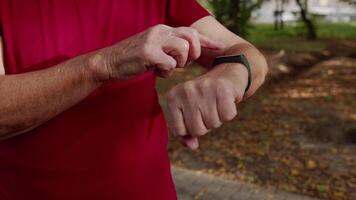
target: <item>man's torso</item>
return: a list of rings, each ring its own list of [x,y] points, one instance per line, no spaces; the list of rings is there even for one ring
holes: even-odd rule
[[[119,81],[107,84],[97,90],[82,102],[57,116],[43,125],[21,136],[0,142],[0,199],[21,199],[31,197],[42,199],[146,199],[175,199],[175,194],[169,170],[169,162],[166,150],[167,140],[167,132],[155,89],[155,79],[152,73],[147,73],[130,81]],[[107,0],[63,0],[59,1],[41,0],[0,0],[0,17],[1,33],[5,46],[5,69],[7,74],[15,74],[47,68],[81,54],[114,44],[155,24],[165,23],[166,0],[127,0],[123,1]]]

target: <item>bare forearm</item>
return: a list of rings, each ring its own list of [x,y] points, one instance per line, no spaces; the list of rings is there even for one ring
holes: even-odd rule
[[[81,101],[100,84],[112,80],[124,80],[136,77],[150,70],[154,70],[158,74],[167,74],[179,65],[182,66],[187,63],[188,57],[194,60],[198,58],[201,46],[211,49],[218,49],[222,48],[220,44],[208,38],[203,37],[188,27],[174,28],[164,25],[157,25],[148,29],[114,45],[73,59],[45,70],[23,74],[15,75],[0,75],[0,139],[9,137],[15,134],[22,133],[43,123],[72,106]],[[202,45],[189,46],[189,42]]]
[[[236,79],[242,79],[240,78],[246,79],[240,76],[247,74],[247,70],[244,66],[240,64],[236,64],[236,67],[226,67],[226,65],[220,66],[215,66],[214,69],[210,66],[212,65],[214,59],[218,56],[231,55],[237,55],[244,54],[248,60],[250,65],[251,71],[251,84],[248,90],[245,95],[246,98],[254,94],[264,81],[267,73],[268,69],[267,63],[264,57],[255,47],[248,43],[238,43],[235,45],[233,45],[222,51],[205,51],[202,57],[198,60],[200,64],[207,67],[211,70],[221,70],[216,68],[226,68],[223,70],[228,70],[231,72],[227,74],[233,75],[234,73]],[[230,66],[234,64],[229,64]]]
[[[225,55],[244,54],[247,58],[251,66],[252,76],[252,82],[250,88],[245,95],[245,97],[251,96],[261,85],[263,82],[267,72],[267,63],[263,55],[251,44],[242,38],[228,30],[211,16],[203,18],[191,25],[192,27],[196,29],[201,33],[215,40],[220,41],[225,44],[225,50],[219,51],[212,51],[208,49],[203,49],[202,54],[198,61],[198,62],[204,66],[209,67],[212,63],[215,57]],[[239,74],[239,67],[236,67],[236,70],[232,74]],[[235,78],[241,78],[240,76]]]
[[[231,47],[224,53],[225,55],[244,54],[248,60],[251,68],[251,76],[252,81],[249,89],[244,96],[248,97],[254,94],[259,87],[261,86],[265,79],[268,70],[267,63],[263,55],[254,47],[252,45],[243,43],[244,44],[237,44]]]
[[[41,124],[67,109],[84,99],[89,94],[98,86],[98,82],[93,77],[91,71],[88,66],[88,61],[92,54],[80,56],[45,70],[15,75],[0,75],[0,140],[21,133],[25,132]]]

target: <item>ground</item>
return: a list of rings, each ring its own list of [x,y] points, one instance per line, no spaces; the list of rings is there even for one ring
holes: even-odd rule
[[[208,175],[204,173],[194,171],[181,168],[173,167],[172,172],[175,184],[178,197],[179,200],[320,200],[317,198],[313,198],[298,194],[296,194],[280,191],[270,188],[264,188],[253,185],[243,183],[235,181],[227,180],[219,177]]]
[[[240,105],[238,117],[220,128],[211,132],[208,136],[201,138],[201,146],[199,151],[192,152],[184,148],[172,138],[169,150],[173,165],[192,170],[201,171],[228,179],[287,191],[325,199],[356,199],[356,74],[356,42],[351,40],[338,40],[325,39],[318,41],[324,45],[322,49],[310,51],[281,50],[274,48],[261,48],[268,59],[271,69],[266,83],[254,97]],[[177,73],[172,79],[159,81],[158,88],[161,94],[163,108],[165,105],[164,93],[174,84],[194,77],[205,72],[199,68],[192,68]]]

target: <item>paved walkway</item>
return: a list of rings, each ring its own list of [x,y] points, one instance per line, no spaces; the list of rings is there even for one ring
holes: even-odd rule
[[[179,200],[319,200],[317,199],[295,194],[286,192],[273,190],[269,189],[260,188],[248,185],[233,181],[231,181],[205,174],[184,169],[172,167],[172,172],[176,186],[177,191]]]

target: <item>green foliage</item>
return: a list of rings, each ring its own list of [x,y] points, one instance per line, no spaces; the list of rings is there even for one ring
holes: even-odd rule
[[[251,27],[250,20],[252,12],[260,7],[263,2],[262,0],[208,0],[204,2],[207,4],[208,8],[210,7],[214,13],[217,19],[226,26],[229,30],[242,36],[247,36]]]
[[[317,51],[319,52],[324,50],[327,46],[321,41],[311,41],[303,40],[305,31],[305,29],[301,27],[303,23],[299,22],[300,23],[284,26],[286,27],[282,30],[275,31],[273,24],[254,24],[254,28],[250,30],[250,33],[247,39],[254,44],[260,47],[276,49],[283,49],[291,51]],[[356,23],[329,23],[321,22],[317,24],[318,35],[320,39],[349,39],[356,40]]]
[[[299,37],[303,36],[304,32],[300,30],[301,28],[299,23],[286,25],[284,29],[276,31],[274,29],[273,24],[253,24],[254,28],[251,30],[251,34],[247,38],[252,41],[256,41],[267,40],[274,38],[288,38]],[[317,27],[319,35],[321,39],[325,38],[344,39],[351,39],[356,40],[356,22],[348,23],[333,23],[319,22]]]
[[[330,38],[351,39],[356,40],[356,22],[351,22],[353,23],[319,23],[317,28],[318,30],[318,35],[322,38]]]

